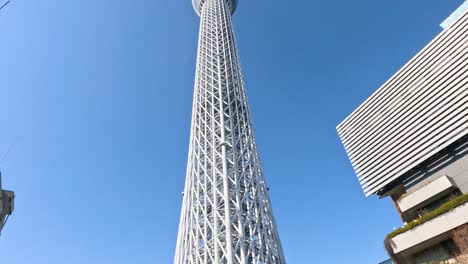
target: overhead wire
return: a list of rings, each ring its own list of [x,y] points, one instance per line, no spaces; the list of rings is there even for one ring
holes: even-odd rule
[[[6,1],[0,8],[1,11],[6,5],[8,5],[10,3],[10,0]]]
[[[11,150],[13,146],[13,143],[6,152],[0,161],[0,165],[1,165]],[[0,223],[0,233],[1,231],[8,220],[9,216],[10,215],[6,215],[5,219],[1,222]],[[1,188],[1,171],[0,174],[0,202],[4,203],[3,202],[3,191]],[[0,11],[11,2],[9,0],[4,3],[4,4],[0,6]],[[0,212],[0,215],[2,215],[6,210],[7,209],[2,207],[2,212]]]

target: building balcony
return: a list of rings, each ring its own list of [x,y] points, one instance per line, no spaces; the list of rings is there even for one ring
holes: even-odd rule
[[[395,236],[389,235],[388,243],[397,259],[410,259],[415,254],[440,243],[450,238],[452,230],[458,227],[468,223],[468,202],[466,202],[466,195],[458,199],[461,201],[465,201],[464,203],[448,211],[422,223],[408,230],[401,232]]]
[[[421,206],[425,204],[429,203],[433,200],[435,200],[457,188],[456,184],[454,182],[449,176],[443,176],[430,183],[418,190],[412,193],[401,199],[397,202],[400,209],[403,214],[413,209]]]

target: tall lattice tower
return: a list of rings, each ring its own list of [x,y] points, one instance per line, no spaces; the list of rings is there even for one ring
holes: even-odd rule
[[[237,50],[232,25],[231,16],[237,7],[237,0],[193,0],[194,9],[201,17],[190,142],[186,180],[175,259],[174,264],[282,264],[286,263],[283,253],[259,159]]]

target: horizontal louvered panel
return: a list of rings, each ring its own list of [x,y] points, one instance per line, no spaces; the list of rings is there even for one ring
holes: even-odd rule
[[[355,162],[356,170],[357,173],[360,178],[365,174],[373,173],[376,169],[371,165],[377,165],[382,168],[381,163],[384,162],[389,162],[396,157],[396,153],[393,155],[389,155],[394,149],[398,149],[400,153],[405,153],[405,149],[411,148],[410,144],[424,139],[428,134],[432,133],[436,126],[447,120],[452,123],[460,113],[459,108],[464,106],[464,100],[460,97],[463,95],[463,91],[457,91],[449,97],[446,97],[439,101],[440,105],[434,104],[430,111],[426,112],[422,109],[413,109],[414,112],[420,111],[424,114],[418,116],[418,119],[414,120],[414,122],[407,122],[412,125],[406,128],[403,135],[400,133],[391,134],[386,136],[384,145],[380,147],[381,149],[378,156],[372,155],[376,152],[369,152],[371,153],[368,159],[365,159],[360,162]],[[379,164],[368,163],[373,161],[374,160]],[[400,140],[390,140],[397,138]]]
[[[462,24],[450,29],[457,29],[454,33],[450,34],[444,32],[433,40],[424,50],[419,53],[406,65],[386,83],[381,87],[389,87],[397,85],[403,86],[406,83],[397,83],[403,79],[404,80],[409,76],[413,78],[420,78],[422,77],[420,73],[421,69],[425,67],[427,63],[432,63],[432,60],[428,60],[427,57],[432,58],[440,52],[441,48],[445,48],[449,47],[447,42],[451,40],[455,36],[461,35],[465,30],[458,30],[464,26]],[[362,123],[366,121],[366,119],[362,119],[362,115],[364,115],[368,118],[373,119],[376,115],[369,111],[380,109],[375,107],[376,103],[385,108],[391,106],[388,102],[393,99],[395,94],[401,92],[401,90],[395,89],[379,89],[361,105],[366,107],[360,107],[353,112],[342,124],[346,124],[345,128],[341,125],[337,127],[345,140],[347,137],[347,131],[350,131],[354,128],[360,128]],[[419,64],[418,67],[411,67],[415,64]],[[426,56],[430,53],[434,53],[430,56]],[[464,42],[460,41],[458,42],[462,43]]]
[[[337,129],[366,196],[373,194],[436,153],[468,133],[468,10],[463,15],[449,27],[442,32],[339,125]]]

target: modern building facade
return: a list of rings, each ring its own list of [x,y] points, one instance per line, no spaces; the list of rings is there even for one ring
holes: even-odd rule
[[[15,198],[14,192],[5,190],[2,189],[2,176],[0,171],[0,234],[8,218],[12,213],[14,208],[14,196]]]
[[[281,264],[286,263],[273,214],[268,192],[259,158],[243,79],[232,25],[231,16],[236,10],[238,0],[193,0],[194,9],[201,18],[199,37],[188,164],[178,238],[174,264],[198,263],[209,264]]]
[[[402,228],[388,235],[386,241],[387,248],[395,263],[430,263],[434,261],[449,260],[454,263],[468,253],[468,231],[465,242],[458,240],[468,228],[468,144],[468,9],[463,7],[443,23],[444,30],[385,83],[338,126],[337,130],[366,196],[375,194],[382,198],[391,197],[404,224]]]

